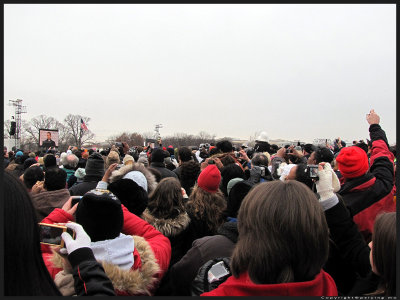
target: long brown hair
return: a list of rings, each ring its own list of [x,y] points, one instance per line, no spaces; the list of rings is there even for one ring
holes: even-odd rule
[[[222,192],[218,188],[218,191],[214,193],[210,193],[205,191],[196,184],[193,189],[191,193],[188,201],[186,205],[187,211],[191,213],[195,218],[204,220],[207,224],[208,228],[213,232],[216,232],[218,228],[224,221],[224,212],[226,208],[226,201]]]
[[[151,193],[149,197],[148,208],[152,215],[158,218],[171,218],[175,217],[180,213],[185,211],[181,189],[180,182],[176,178],[168,177],[161,180],[158,184],[155,190]]]
[[[328,228],[324,214],[314,193],[302,183],[295,181],[288,181],[284,182],[279,181],[267,182],[258,184],[247,194],[240,207],[238,215],[238,224],[239,238],[233,253],[231,264],[233,274],[236,278],[241,273],[247,271],[252,281],[257,284],[269,284],[310,281],[319,273],[328,256]]]
[[[381,278],[382,282],[381,286],[386,296],[396,296],[396,215],[395,211],[390,213],[385,213],[378,216],[375,221],[373,234],[372,237],[372,253],[373,263],[378,274]]]

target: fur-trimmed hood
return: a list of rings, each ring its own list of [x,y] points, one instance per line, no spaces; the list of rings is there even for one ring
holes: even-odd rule
[[[148,170],[146,168],[143,164],[139,163],[134,163],[129,165],[121,167],[121,168],[112,172],[112,176],[110,178],[110,182],[114,182],[123,178],[123,176],[132,171],[138,171],[142,173],[146,178],[147,179],[148,193],[149,194],[154,191],[157,185],[156,179],[154,175]]]
[[[140,217],[153,226],[165,236],[168,237],[172,237],[178,235],[182,232],[188,227],[190,222],[190,218],[186,212],[181,213],[176,218],[161,219],[154,217],[147,208],[146,208]]]
[[[111,281],[117,294],[130,295],[152,295],[158,282],[157,274],[160,270],[160,266],[158,264],[150,245],[143,237],[137,236],[133,236],[135,247],[139,253],[141,262],[142,265],[137,269],[124,270],[112,264],[99,261],[102,265],[106,274]],[[63,282],[63,285],[67,285],[66,280],[73,280],[71,268],[64,265],[62,257],[57,253],[53,251],[54,254],[51,260],[55,268],[63,268],[65,269],[56,275],[59,282]],[[62,294],[65,296],[71,296],[71,294]]]

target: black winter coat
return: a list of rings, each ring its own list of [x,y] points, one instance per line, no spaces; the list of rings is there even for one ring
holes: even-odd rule
[[[102,178],[100,177],[94,176],[87,177],[89,176],[85,176],[83,182],[73,185],[69,190],[71,196],[82,196],[87,192],[91,190],[96,188],[98,182],[102,180]]]
[[[114,288],[110,280],[105,273],[103,268],[96,260],[91,249],[89,248],[81,248],[74,251],[68,255],[68,259],[73,269],[73,274],[75,291],[78,296],[115,296]]]
[[[170,270],[170,284],[173,291],[173,295],[190,295],[190,289],[193,279],[195,278],[200,267],[210,260],[220,257],[229,257],[232,253],[238,238],[237,223],[231,222],[225,222],[218,230],[218,234],[213,236],[208,236],[198,239],[193,242],[192,247],[181,260],[172,266]]]
[[[161,174],[161,179],[168,177],[173,177],[178,179],[178,176],[172,171],[166,168],[164,163],[152,162],[150,165],[150,167],[155,169],[159,171]]]

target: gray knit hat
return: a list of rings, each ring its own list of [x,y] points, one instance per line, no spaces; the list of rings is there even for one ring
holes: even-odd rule
[[[105,171],[104,168],[104,162],[103,158],[101,154],[97,152],[94,152],[88,157],[87,162],[85,167],[85,171],[87,176],[92,176],[103,177]]]

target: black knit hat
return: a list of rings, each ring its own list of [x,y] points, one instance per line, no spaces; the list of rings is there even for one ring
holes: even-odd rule
[[[121,179],[116,181],[109,184],[108,189],[114,193],[121,201],[121,202],[129,211],[138,216],[140,216],[148,205],[148,195],[146,191],[134,181],[129,179]]]
[[[151,154],[151,162],[164,162],[164,158],[168,157],[168,154],[161,148],[157,148],[153,150]]]
[[[85,194],[79,202],[76,212],[76,222],[82,225],[82,226],[93,242],[111,239],[114,239],[120,235],[123,225],[123,213],[120,200],[112,193],[108,190],[94,189]]]
[[[228,198],[227,205],[227,213],[229,217],[237,218],[237,215],[242,202],[245,197],[253,186],[250,182],[246,181],[242,181],[237,183],[231,188]]]
[[[85,170],[87,176],[92,176],[103,177],[104,173],[105,173],[104,166],[104,161],[101,154],[96,152],[95,152],[89,156],[86,163]]]

